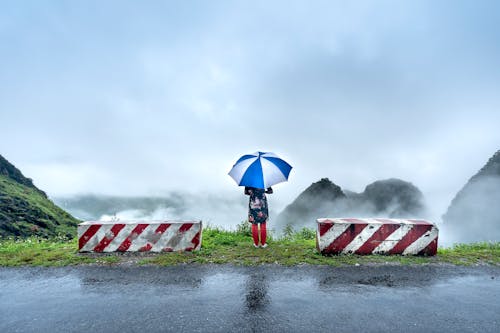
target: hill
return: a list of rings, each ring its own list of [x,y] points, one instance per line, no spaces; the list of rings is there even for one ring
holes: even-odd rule
[[[76,227],[79,221],[53,203],[42,190],[38,189],[33,183],[31,179],[27,178],[13,165],[0,155],[0,236],[4,237],[11,236],[27,237],[32,235],[47,236],[52,236],[61,235],[70,238],[76,235]]]
[[[295,228],[314,227],[316,219],[322,217],[381,217],[400,218],[421,217],[425,212],[423,201],[423,195],[419,189],[411,183],[398,179],[380,180],[368,185],[362,193],[358,193],[342,189],[327,178],[323,178],[306,189],[289,205],[277,216],[276,223],[278,230],[288,224]]]
[[[443,221],[449,231],[454,234],[454,239],[460,242],[483,241],[500,241],[500,151],[499,149],[486,163],[464,186],[456,195],[452,201],[447,211],[443,216]]]

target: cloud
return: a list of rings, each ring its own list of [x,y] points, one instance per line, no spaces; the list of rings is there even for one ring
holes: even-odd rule
[[[288,159],[294,167],[289,183],[275,188],[275,207],[282,208],[313,182],[325,176],[357,192],[373,180],[397,177],[418,185],[440,214],[465,181],[498,149],[500,135],[495,125],[500,122],[499,106],[500,36],[498,3],[486,1],[476,5],[429,1],[396,3],[383,1],[341,2],[251,2],[169,3],[97,2],[6,5],[0,16],[0,36],[4,41],[0,54],[0,122],[2,126],[0,151],[50,194],[98,193],[139,195],[179,190],[216,192],[231,196],[238,191],[226,173],[240,155],[258,150],[274,151]]]

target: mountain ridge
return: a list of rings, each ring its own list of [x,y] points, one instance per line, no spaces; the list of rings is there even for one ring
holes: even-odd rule
[[[57,206],[47,197],[46,193],[36,187],[31,179],[24,176],[20,170],[18,169],[0,154],[0,236],[5,237],[13,236],[18,237],[40,236],[44,237],[59,236],[63,236],[67,238],[73,238],[76,234],[76,228],[79,221]]]
[[[282,228],[289,224],[296,227],[314,227],[316,219],[322,217],[346,216],[369,217],[419,217],[426,212],[422,192],[415,186],[408,182],[394,178],[376,181],[366,186],[364,192],[360,193],[344,190],[327,178],[322,178],[320,181],[313,183],[296,197],[297,198],[278,215],[276,221],[277,228]]]

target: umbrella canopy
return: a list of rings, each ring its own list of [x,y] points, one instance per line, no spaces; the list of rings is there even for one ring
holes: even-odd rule
[[[269,152],[255,152],[255,153],[242,156],[234,165],[229,174],[236,182],[240,186],[246,186],[265,189],[278,183],[286,181],[292,168],[287,162],[280,158],[276,154]]]

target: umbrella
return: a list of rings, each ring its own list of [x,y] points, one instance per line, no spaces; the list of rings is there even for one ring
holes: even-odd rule
[[[229,173],[239,186],[246,186],[265,189],[278,183],[286,181],[292,168],[288,163],[273,153],[269,152],[256,152],[252,154],[243,155],[234,165]]]

